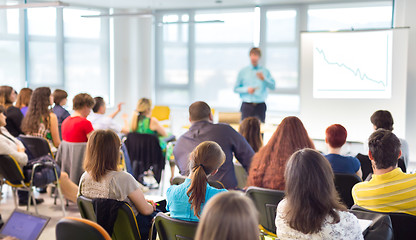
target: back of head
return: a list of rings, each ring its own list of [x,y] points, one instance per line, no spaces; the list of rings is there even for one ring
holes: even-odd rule
[[[94,98],[95,102],[95,103],[92,109],[94,113],[97,113],[99,111],[100,107],[104,105],[105,103],[104,104],[104,99],[101,97],[96,97]]]
[[[77,94],[73,99],[73,110],[78,111],[76,110],[81,110],[85,107],[91,108],[94,106],[95,102],[94,100],[89,94],[85,93],[79,93],[81,94]]]
[[[201,143],[191,152],[190,157],[190,170],[192,182],[188,189],[187,194],[189,197],[189,202],[191,203],[191,207],[194,211],[195,216],[199,217],[202,203],[205,202],[205,195],[206,191],[207,179],[208,175],[216,170],[224,163],[225,159],[225,155],[221,148],[217,143],[210,141],[206,141]]]
[[[6,109],[13,104],[13,102],[10,97],[13,90],[13,88],[9,86],[3,85],[4,86],[0,86],[0,105],[4,106]]]
[[[208,104],[202,101],[199,101],[192,103],[189,108],[189,116],[191,121],[194,122],[198,121],[209,120],[211,113],[211,109]]]
[[[370,135],[368,143],[369,149],[376,165],[376,169],[386,169],[390,167],[395,167],[397,164],[399,156],[400,158],[401,149],[400,151],[401,145],[400,141],[395,134],[388,130],[383,129],[379,129]]]
[[[150,99],[144,98],[142,98],[138,100],[137,105],[135,110],[135,114],[133,114],[131,124],[131,131],[135,132],[136,131],[138,127],[138,123],[139,119],[143,118],[145,114],[149,112],[151,110],[152,106],[152,102]]]
[[[379,129],[381,128],[392,131],[393,129],[393,125],[394,123],[393,118],[390,112],[386,110],[379,110],[375,112],[374,112],[370,119],[372,124],[377,128],[375,129]]]
[[[19,93],[17,98],[16,105],[17,108],[21,108],[25,106],[28,106],[30,102],[31,97],[33,90],[29,88],[22,88]]]
[[[252,201],[241,193],[237,192],[225,192],[216,195],[208,202],[203,211],[202,217],[197,229],[195,240],[207,240],[228,239],[251,240],[259,239],[258,220],[258,213]]]
[[[338,124],[333,124],[326,129],[326,140],[329,145],[333,148],[339,148],[343,146],[346,142],[347,136],[347,131],[342,125]]]
[[[285,185],[283,175],[287,161],[292,154],[298,150],[305,148],[315,148],[315,147],[300,119],[294,116],[290,116],[283,119],[267,144],[259,150],[259,152],[254,155],[251,165],[247,184],[250,186],[256,186],[269,188],[283,190]],[[266,169],[274,174],[265,174]]]
[[[54,101],[55,105],[60,105],[62,101],[63,100],[67,98],[68,96],[67,92],[63,90],[59,89],[56,89],[53,93]]]
[[[243,120],[240,124],[239,128],[239,132],[248,142],[255,152],[257,152],[261,148],[263,144],[261,134],[261,124],[259,119],[255,117],[248,117]]]
[[[49,125],[50,109],[49,110],[50,102],[51,91],[49,87],[39,87],[34,90],[32,94],[28,109],[25,117],[22,122],[21,128],[24,133],[29,134],[36,133],[39,131],[39,127],[41,122],[41,120],[47,129]]]
[[[324,222],[325,218],[329,215],[333,217],[335,223],[340,221],[339,214],[333,210],[347,210],[344,206],[340,204],[339,198],[334,183],[334,175],[330,164],[326,158],[316,150],[308,149],[304,149],[296,152],[292,155],[287,164],[284,176],[286,184],[285,189],[286,204],[285,215],[285,219],[292,228],[306,234],[319,232]]]
[[[98,182],[107,172],[112,171],[117,171],[117,164],[119,160],[120,148],[121,143],[119,138],[115,132],[111,130],[95,130],[91,135],[88,140],[86,150],[84,162],[83,164],[84,170],[88,172],[94,180]]]

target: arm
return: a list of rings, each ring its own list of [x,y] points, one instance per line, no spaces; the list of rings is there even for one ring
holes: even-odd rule
[[[7,139],[6,140],[3,136],[0,140],[0,154],[8,154],[14,157],[19,164],[20,166],[24,166],[27,164],[28,158],[25,152],[25,149],[20,146],[17,144],[16,143],[16,148],[11,147],[6,141],[11,141]],[[9,138],[11,135],[9,136],[8,134]],[[18,141],[17,138],[16,141]]]
[[[235,84],[234,88],[234,92],[237,93],[247,93],[248,91],[248,87],[243,85],[243,70],[241,70],[238,75],[236,84]]]
[[[167,137],[168,135],[165,130],[160,124],[158,120],[156,118],[152,117],[150,120],[149,128],[152,130],[157,132],[160,136]]]
[[[362,180],[362,173],[361,166],[358,171],[357,170],[356,175],[360,177]]]
[[[59,147],[59,146],[61,142],[59,134],[58,124],[58,120],[56,115],[54,113],[50,113],[50,130],[52,138],[53,143],[55,147]]]
[[[252,148],[248,143],[245,138],[233,129],[231,129],[233,132],[233,137],[234,145],[233,150],[234,154],[237,159],[242,165],[246,171],[247,173],[249,170],[252,158],[254,154],[254,152]]]
[[[276,89],[275,88],[275,81],[272,77],[269,71],[267,70],[265,70],[264,81],[264,82],[266,85],[266,87],[270,88],[272,90]]]
[[[139,212],[144,215],[149,215],[153,213],[154,209],[154,207],[148,203],[140,189],[136,189],[135,191],[131,192],[128,196],[129,198],[133,203]]]
[[[121,108],[124,103],[119,103],[117,107],[116,111],[109,115],[110,118],[115,118],[117,114],[121,111]]]
[[[87,138],[89,138],[94,130],[92,125],[90,121],[86,120],[85,124],[84,128],[85,126],[85,133]]]

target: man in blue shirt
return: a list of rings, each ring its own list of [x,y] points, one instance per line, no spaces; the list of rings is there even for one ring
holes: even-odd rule
[[[267,95],[267,88],[274,90],[275,88],[275,82],[270,73],[267,69],[259,65],[259,61],[261,56],[261,52],[259,48],[252,48],[249,55],[250,57],[251,65],[244,68],[239,72],[236,84],[233,91],[239,94],[243,102],[240,109],[242,116],[242,120],[248,117],[253,116],[259,118],[264,124],[265,120],[266,105],[265,102]]]

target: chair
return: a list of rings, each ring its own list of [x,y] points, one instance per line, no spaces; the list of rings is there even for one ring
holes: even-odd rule
[[[83,165],[84,155],[87,143],[83,142],[84,143],[74,143],[62,141],[59,147],[56,155],[56,159],[57,163],[61,166],[61,170],[67,173],[71,181],[78,185],[80,178],[84,172]]]
[[[198,224],[197,222],[185,221],[177,219],[172,218],[163,213],[158,213],[155,218],[154,225],[153,225],[156,229],[160,240],[190,240],[194,239],[196,232]],[[150,236],[149,239],[153,239]],[[153,233],[153,231],[150,232]]]
[[[171,184],[174,185],[179,185],[183,183],[185,181],[186,177],[184,176],[175,176],[172,180]],[[225,186],[219,181],[215,181],[209,180],[208,183],[210,186],[219,189],[225,189]]]
[[[361,165],[362,173],[362,179],[367,179],[368,175],[373,173],[373,171],[371,161],[367,155],[365,155],[358,153],[360,154],[357,154],[356,158],[359,159]],[[398,167],[400,167],[404,173],[405,171],[406,173],[406,166],[402,156],[401,158],[398,159]]]
[[[152,110],[152,114],[151,116],[156,118],[159,121],[161,121],[161,125],[165,128],[170,128],[171,125],[170,120],[170,110],[169,106],[164,106],[156,105]]]
[[[390,217],[387,215],[376,213],[368,212],[353,210],[349,210],[349,212],[353,214],[360,220],[371,220],[372,222],[369,227],[365,230],[363,231],[364,239],[367,240],[379,240],[377,239],[393,240],[393,229]]]
[[[97,220],[92,202],[92,199],[87,198],[83,196],[78,196],[77,201],[78,208],[82,218],[90,220],[94,222],[97,222]]]
[[[354,201],[351,193],[353,186],[357,183],[361,182],[362,180],[355,174],[335,173],[335,178],[334,180],[335,186],[342,201],[345,205],[349,208],[354,205]]]
[[[275,238],[276,236],[276,229],[275,222],[277,206],[284,197],[284,191],[268,189],[257,187],[252,186],[247,189],[246,194],[250,199],[252,199],[256,207],[260,214],[260,229],[264,234],[269,235]]]
[[[355,205],[350,209],[353,210],[373,213],[377,213],[387,215],[390,217],[392,224],[393,229],[394,239],[405,240],[410,239],[414,239],[416,235],[416,216],[411,215],[403,213],[387,212],[388,213],[382,212],[377,212],[366,209],[356,205]]]
[[[38,158],[47,155],[53,156],[51,157],[54,158],[54,154],[52,152],[49,144],[46,139],[39,137],[24,135],[19,135],[19,140],[23,143],[25,147],[29,152],[32,158]]]
[[[237,180],[238,186],[236,186],[240,189],[242,189],[246,186],[248,174],[242,165],[238,162],[234,162],[234,167],[235,175]]]
[[[239,124],[241,120],[241,112],[219,112],[218,115],[218,122],[222,123],[235,124]]]
[[[111,240],[111,238],[107,232],[98,224],[89,220],[71,217],[65,217],[58,222],[56,226],[56,232],[55,230],[57,240],[71,240],[75,239],[80,240]]]

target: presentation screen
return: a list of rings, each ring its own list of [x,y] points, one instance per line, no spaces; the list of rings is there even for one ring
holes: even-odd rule
[[[392,90],[392,30],[384,30],[380,31],[344,32],[332,32],[316,34],[313,39],[313,98],[337,98],[360,99],[364,98],[377,99],[386,99],[391,98]]]

